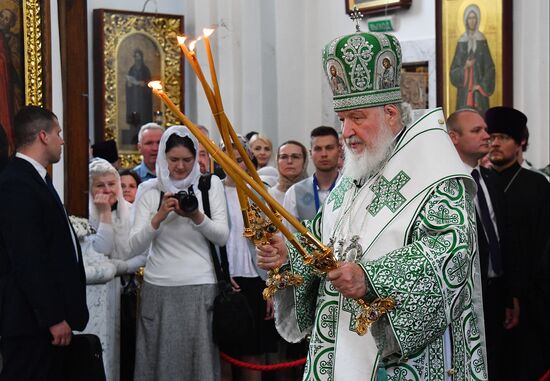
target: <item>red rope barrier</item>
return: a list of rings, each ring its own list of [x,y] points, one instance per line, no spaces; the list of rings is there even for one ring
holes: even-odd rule
[[[275,364],[265,365],[249,363],[236,359],[220,351],[220,357],[230,363],[236,366],[253,370],[262,371],[272,371],[299,366],[305,364],[306,358],[299,359],[294,361],[286,362]]]

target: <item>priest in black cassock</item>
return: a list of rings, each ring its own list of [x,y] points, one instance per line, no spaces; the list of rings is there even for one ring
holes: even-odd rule
[[[544,258],[550,235],[550,183],[540,174],[521,167],[517,160],[527,128],[527,117],[520,111],[506,107],[493,107],[486,112],[485,119],[490,135],[490,148],[489,157],[493,167],[501,178],[504,194],[504,207],[507,212],[510,236],[511,253],[517,257],[520,271],[520,324],[513,330],[507,346],[510,354],[510,361],[506,367],[514,365],[509,374],[509,379],[531,381],[538,380],[550,366],[550,355],[548,351],[550,336],[548,330],[548,311],[550,302],[541,289],[541,274],[547,273],[548,261]]]

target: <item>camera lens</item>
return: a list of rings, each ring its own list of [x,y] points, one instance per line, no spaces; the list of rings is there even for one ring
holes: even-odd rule
[[[177,193],[174,196],[178,201],[180,209],[185,212],[188,213],[192,212],[198,208],[198,201],[194,194],[195,193],[189,193],[185,191],[181,191]]]

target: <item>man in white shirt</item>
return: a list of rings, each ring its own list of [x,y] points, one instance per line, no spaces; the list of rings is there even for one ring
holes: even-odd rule
[[[291,186],[285,194],[284,207],[300,221],[313,219],[321,206],[330,192],[334,187],[339,176],[338,166],[338,162],[341,152],[338,135],[334,128],[326,126],[319,126],[311,131],[311,141],[310,156],[315,167],[315,173],[311,176]],[[287,225],[292,231],[296,231],[291,225]]]
[[[0,380],[62,380],[63,366],[63,351],[58,347],[70,345],[73,330],[83,331],[89,318],[86,302],[85,277],[81,251],[61,201],[47,172],[47,167],[60,160],[63,142],[60,125],[55,115],[48,110],[35,106],[27,106],[22,108],[14,118],[14,130],[16,157],[10,161],[0,177],[0,197],[2,204],[0,211],[0,337],[0,350],[3,360],[3,368],[0,374]]]

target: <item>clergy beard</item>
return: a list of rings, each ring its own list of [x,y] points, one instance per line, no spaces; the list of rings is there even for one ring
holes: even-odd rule
[[[353,152],[348,145],[354,141],[362,142],[357,136],[353,136],[347,139],[344,146],[345,154],[345,160],[343,170],[343,175],[350,177],[355,180],[360,180],[368,177],[373,174],[377,173],[381,168],[390,154],[393,143],[394,137],[390,128],[386,123],[382,122],[380,125],[377,138],[373,145],[370,149],[365,146],[363,152],[358,153]]]
[[[496,168],[506,167],[511,163],[512,163],[518,160],[516,156],[504,157],[497,159],[491,158],[491,156],[489,153],[489,160],[493,165]]]

